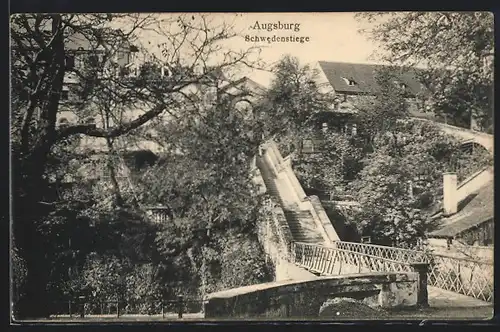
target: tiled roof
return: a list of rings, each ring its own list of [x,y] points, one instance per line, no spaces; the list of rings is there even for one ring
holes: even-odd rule
[[[319,64],[326,77],[336,92],[343,93],[351,93],[374,94],[378,92],[380,88],[376,81],[375,75],[377,71],[388,67],[382,65],[333,62],[319,61]],[[399,82],[405,84],[409,93],[415,95],[422,90],[421,82],[417,79],[417,74],[421,69],[409,69],[395,72],[394,74]],[[354,80],[355,84],[351,86],[343,79]]]
[[[494,203],[493,180],[474,194],[468,203],[456,214],[447,218],[442,218],[442,226],[437,230],[430,233],[428,237],[439,238],[443,238],[454,237],[489,220],[493,219],[494,215]]]

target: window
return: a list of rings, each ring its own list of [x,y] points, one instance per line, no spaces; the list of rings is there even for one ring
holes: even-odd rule
[[[353,78],[349,78],[341,77],[348,86],[355,86],[357,84],[355,80]]]
[[[94,54],[92,54],[88,56],[88,60],[87,63],[92,67],[97,67],[99,64],[99,59],[98,55]]]
[[[371,243],[371,237],[369,236],[363,236],[361,239],[361,243],[369,243],[367,244]]]
[[[356,124],[352,124],[351,133],[352,136],[356,136],[357,134],[357,126]]]
[[[62,100],[66,100],[65,101],[69,99],[69,91],[67,90],[63,90],[61,91],[61,95],[60,99]]]
[[[75,67],[75,56],[73,55],[66,55],[65,58],[65,69],[68,70],[73,70]]]
[[[328,125],[325,121],[323,124],[322,122],[322,130],[323,132],[327,132],[328,130]]]

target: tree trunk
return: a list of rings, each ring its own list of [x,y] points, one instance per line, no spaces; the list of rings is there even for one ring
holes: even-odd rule
[[[113,193],[115,198],[114,203],[115,206],[119,207],[123,207],[124,203],[123,197],[121,194],[121,192],[119,184],[117,180],[115,166],[113,162],[113,158],[112,158],[115,154],[115,152],[113,148],[113,144],[112,139],[108,138],[107,138],[108,154],[107,167],[109,171],[110,175],[110,179],[113,187]]]

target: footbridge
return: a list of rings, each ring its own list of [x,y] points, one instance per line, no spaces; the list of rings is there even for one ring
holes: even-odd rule
[[[267,192],[271,197],[272,211],[265,222],[259,224],[258,234],[268,259],[275,265],[275,283],[249,286],[208,295],[205,304],[205,317],[290,317],[295,312],[307,312],[314,317],[319,306],[329,298],[341,296],[355,298],[373,306],[390,307],[428,306],[429,302],[429,290],[438,289],[451,292],[482,303],[491,303],[493,299],[493,265],[489,263],[435,254],[422,251],[342,241],[335,230],[318,197],[306,195],[291,167],[290,156],[283,158],[275,142],[271,141],[264,144],[254,163],[254,180],[260,187],[262,192]],[[316,298],[315,302],[306,306],[303,302],[305,298]],[[304,311],[307,306],[313,311]]]
[[[204,310],[206,318],[311,318],[318,317],[321,307],[331,299],[340,298],[351,298],[371,308],[382,308],[386,309],[427,307],[434,302],[433,296],[438,297],[447,292],[448,306],[453,306],[453,297],[457,306],[462,306],[464,302],[473,307],[487,306],[493,302],[493,264],[426,253],[418,251],[366,244],[335,241],[332,247],[308,243],[291,242],[288,249],[272,253],[274,262],[281,262],[283,268],[285,262],[294,267],[284,279],[269,283],[247,286],[210,294],[205,298]]]
[[[483,147],[493,155],[494,149],[494,137],[493,135],[477,131],[459,127],[446,124],[426,119],[418,118],[412,118],[419,121],[431,123],[437,126],[445,133],[455,137],[460,140],[464,143],[474,143],[479,145]]]

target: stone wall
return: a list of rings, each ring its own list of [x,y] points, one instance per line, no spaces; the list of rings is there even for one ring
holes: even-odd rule
[[[330,299],[340,297],[357,299],[370,306],[386,308],[405,307],[417,306],[418,277],[416,273],[371,273],[362,275],[351,275],[320,277],[310,280],[274,282],[243,287],[210,294],[206,298],[204,308],[205,318],[226,318],[231,319],[240,318],[314,318],[319,316],[319,311],[323,303]]]

